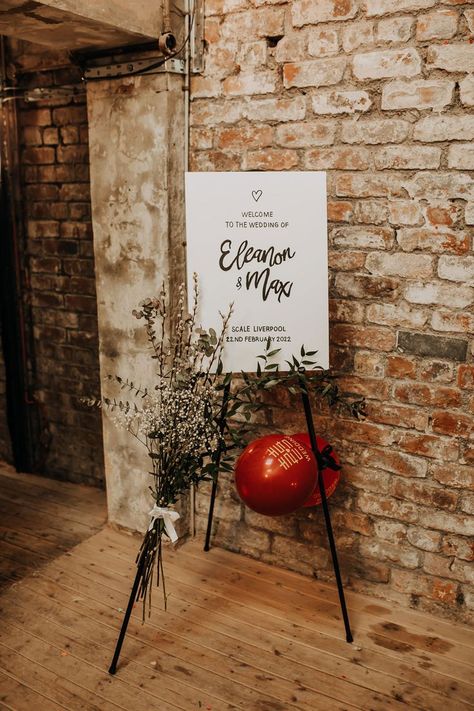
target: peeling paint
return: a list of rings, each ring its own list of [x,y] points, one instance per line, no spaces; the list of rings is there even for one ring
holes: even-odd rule
[[[169,247],[183,242],[183,166],[184,146],[182,77],[147,76],[88,85],[88,100],[92,210],[97,289],[101,374],[115,373],[147,386],[153,379],[153,362],[150,358],[143,330],[131,313],[143,298],[155,294],[170,272],[181,273],[180,280],[184,278],[184,259],[179,247]],[[148,455],[128,434],[116,428],[105,415],[103,420],[105,465],[110,520],[126,527],[143,531],[150,506]]]

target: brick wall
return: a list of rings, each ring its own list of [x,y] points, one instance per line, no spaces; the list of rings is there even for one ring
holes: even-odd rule
[[[21,103],[19,109],[23,202],[25,233],[24,255],[27,277],[27,289],[25,296],[31,307],[33,342],[32,366],[36,397],[40,402],[44,431],[44,442],[50,441],[42,471],[46,474],[64,479],[102,485],[103,477],[102,435],[100,413],[84,410],[79,401],[81,395],[99,393],[98,341],[88,162],[88,135],[85,97],[83,93],[76,96],[32,103]],[[22,44],[21,62],[30,61],[29,72],[20,75],[22,87],[55,86],[79,82],[77,69],[68,67],[51,71],[35,71],[33,45],[30,53]]]
[[[474,11],[472,2],[425,0],[295,0],[290,3],[266,0],[206,0],[206,39],[208,44],[206,73],[192,81],[191,154],[192,170],[328,170],[332,362],[345,388],[367,396],[370,416],[365,423],[317,417],[318,430],[327,434],[345,462],[343,482],[331,502],[344,571],[353,587],[410,605],[467,620],[474,606],[472,558],[474,461],[473,435],[474,387],[473,347],[474,259],[472,251],[474,208],[474,114]],[[241,508],[230,480],[223,480],[218,508],[217,542],[241,552],[322,578],[331,575],[320,509],[272,520]],[[301,416],[284,421],[287,431],[304,430]],[[201,526],[206,512],[207,491],[198,498]]]

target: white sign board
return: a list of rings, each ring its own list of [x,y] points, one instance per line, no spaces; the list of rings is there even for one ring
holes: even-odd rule
[[[280,348],[281,352],[272,362],[279,362],[282,370],[288,369],[284,361],[298,355],[303,344],[307,350],[317,350],[317,364],[325,368],[329,367],[328,350],[328,275],[327,256],[326,177],[324,172],[193,172],[186,175],[187,273],[190,287],[194,271],[198,274],[200,286],[200,320],[204,328],[218,328],[221,322],[219,312],[226,312],[231,302],[234,306],[224,351],[224,371],[229,372],[255,372],[257,364],[257,356],[264,352],[267,339],[272,338],[272,349]]]

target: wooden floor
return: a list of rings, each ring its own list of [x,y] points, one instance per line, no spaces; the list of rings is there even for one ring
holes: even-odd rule
[[[48,560],[52,560],[103,528],[107,518],[105,492],[96,488],[61,482],[30,474],[18,474],[12,467],[0,462],[0,590],[37,568],[43,566]]]
[[[135,537],[107,527],[5,589],[0,598],[0,708],[22,711],[55,711],[61,709],[88,711],[176,711],[219,711],[237,709],[248,711],[304,711],[422,709],[429,711],[456,711],[474,706],[474,631],[356,594],[347,596],[356,641],[352,646],[343,641],[342,621],[333,587],[217,549],[202,553],[200,542],[189,542],[176,551],[165,550],[165,571],[169,596],[168,611],[163,612],[160,592],[156,590],[151,618],[142,626],[140,605],[135,607],[116,677],[107,673],[134,572],[133,562],[140,541]],[[67,487],[63,504],[71,505],[71,520],[77,525],[82,520],[81,505],[71,501],[74,493]],[[37,541],[19,537],[10,545],[34,552],[44,544],[42,535]],[[19,515],[13,532],[20,534]]]

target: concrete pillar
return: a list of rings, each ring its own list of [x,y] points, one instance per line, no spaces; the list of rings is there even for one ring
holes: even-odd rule
[[[99,326],[101,375],[115,374],[149,386],[153,378],[153,367],[141,321],[136,321],[131,312],[144,298],[156,295],[163,280],[167,280],[172,266],[174,278],[184,276],[183,238],[184,206],[183,192],[184,126],[183,78],[178,75],[158,74],[88,84],[88,99],[91,187]],[[147,521],[147,512],[152,506],[148,491],[150,461],[145,451],[128,433],[116,427],[105,414],[103,420],[105,467],[110,521],[142,531]]]

